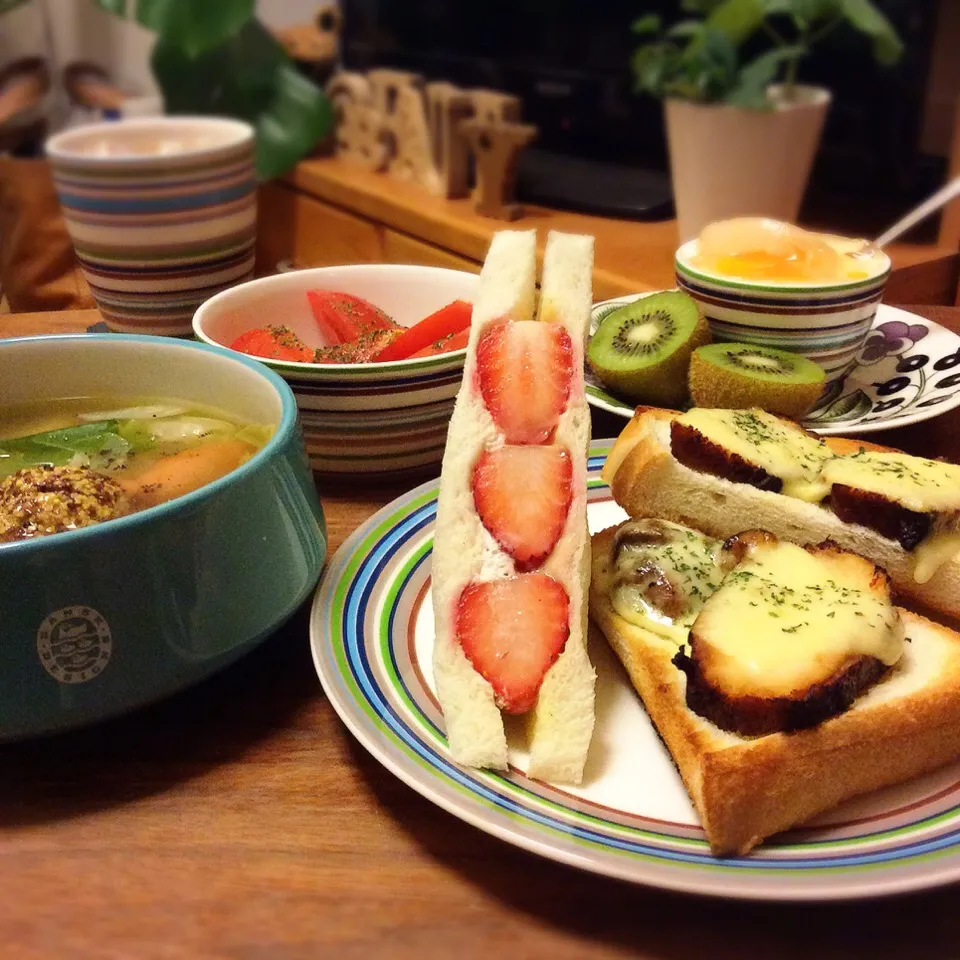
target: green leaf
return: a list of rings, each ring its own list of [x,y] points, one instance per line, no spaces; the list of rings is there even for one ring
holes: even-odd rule
[[[792,16],[794,19],[807,25],[812,25],[823,21],[836,19],[840,14],[840,0],[764,0],[764,7],[767,15],[783,14]]]
[[[263,179],[283,173],[304,156],[331,127],[333,122],[331,106],[321,90],[297,72],[280,46],[258,21],[250,20],[227,42],[194,58],[189,57],[176,45],[160,42],[155,46],[152,57],[153,70],[164,96],[167,113],[214,114],[232,116],[248,121],[257,128],[257,169]]]
[[[792,60],[799,60],[808,50],[802,45],[792,45],[773,49],[757,57],[742,67],[736,84],[727,96],[725,101],[731,104],[756,109],[771,108],[766,94],[767,86],[775,80],[781,65]]]
[[[631,62],[634,77],[634,91],[640,93],[646,93],[652,96],[659,97],[665,95],[664,82],[676,72],[679,55],[677,48],[671,44],[663,43],[645,45],[634,52]]]
[[[709,15],[715,8],[721,4],[725,0],[681,0],[680,7],[683,12],[698,14],[705,16]]]
[[[246,22],[237,34],[220,46],[208,50],[196,57],[190,57],[176,44],[160,38],[154,48],[151,58],[153,73],[162,91],[167,112],[177,114],[189,113],[226,115],[254,122],[271,101],[276,83],[276,75],[281,66],[288,61],[282,49],[273,38],[256,20]]]
[[[28,1],[26,0],[0,0],[0,15],[6,13]]]
[[[155,31],[163,42],[178,47],[189,57],[195,57],[222,44],[237,34],[254,15],[255,0],[136,0],[135,17],[142,25]]]
[[[840,0],[840,6],[844,17],[849,24],[871,39],[876,60],[883,65],[890,65],[897,62],[903,54],[903,44],[890,21],[868,0]]]
[[[22,468],[44,464],[63,465],[72,462],[97,468],[122,461],[129,449],[129,444],[117,434],[118,425],[116,420],[105,420],[41,433],[0,442],[0,474],[5,474]]]
[[[279,71],[274,99],[267,109],[260,115],[257,125],[257,169],[262,179],[280,176],[292,167],[332,128],[334,120],[332,105],[319,88],[300,74],[292,65],[284,65]]]
[[[725,0],[713,9],[706,21],[708,27],[725,35],[736,48],[744,42],[758,29],[764,19],[764,12],[761,0]]]
[[[110,13],[123,17],[127,17],[127,0],[96,0],[98,6]]]
[[[2,442],[3,449],[10,451],[19,451],[40,446],[76,451],[89,449],[91,442],[95,445],[101,441],[105,435],[117,432],[117,422],[110,420],[93,422],[71,427],[63,428],[8,440]]]
[[[856,389],[850,393],[840,397],[825,408],[817,412],[814,422],[818,424],[855,419],[869,413],[872,408],[872,401],[862,389]]]
[[[691,20],[685,20],[679,22],[668,29],[665,34],[667,37],[675,39],[685,39],[699,36],[703,32],[705,24],[701,21]]]
[[[735,44],[726,33],[716,29],[708,22],[704,27],[702,52],[709,65],[722,76],[728,76],[732,77],[736,74],[738,65],[738,58]]]
[[[642,16],[634,21],[631,25],[631,31],[636,34],[659,34],[662,22],[660,15],[654,13],[650,13]]]

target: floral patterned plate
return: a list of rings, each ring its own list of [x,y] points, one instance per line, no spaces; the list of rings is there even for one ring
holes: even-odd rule
[[[937,324],[901,309],[881,304],[874,319],[873,328],[862,350],[856,367],[828,391],[803,425],[816,433],[826,435],[861,434],[900,427],[935,417],[960,405],[960,336]],[[629,418],[633,416],[634,406],[607,393],[587,370],[587,399],[595,407]],[[631,301],[636,297],[625,297],[595,305],[593,309],[593,328],[612,306]]]

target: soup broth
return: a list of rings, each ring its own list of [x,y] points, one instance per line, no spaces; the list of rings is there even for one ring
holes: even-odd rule
[[[50,534],[105,521],[159,504],[197,489],[235,469],[255,454],[273,434],[273,426],[240,422],[217,409],[162,399],[131,400],[75,398],[9,407],[0,418],[0,542]]]

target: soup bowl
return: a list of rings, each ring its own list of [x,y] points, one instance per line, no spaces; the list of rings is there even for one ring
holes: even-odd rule
[[[11,740],[89,724],[167,696],[222,669],[269,635],[309,596],[320,574],[326,547],[324,519],[303,447],[294,397],[284,381],[258,362],[206,345],[160,337],[107,334],[24,338],[0,341],[0,415],[12,405],[81,397],[110,400],[167,398],[219,409],[236,420],[273,426],[272,437],[247,462],[197,490],[150,508],[97,525],[0,545],[0,616],[2,623],[0,686],[0,739]]]
[[[329,477],[397,478],[405,475],[420,474],[441,462],[447,427],[463,372],[465,349],[429,357],[387,362],[317,364],[263,359],[292,386],[300,408],[307,449],[314,469]],[[198,309],[193,322],[195,335],[207,343],[228,346],[241,334],[253,328],[275,325],[290,327],[309,347],[320,346],[319,335],[307,297],[308,290],[342,291],[371,301],[401,325],[409,326],[456,299],[473,301],[480,275],[446,268],[392,264],[365,264],[297,270],[244,283],[214,296]]]
[[[708,272],[693,264],[698,242],[694,240],[680,246],[675,255],[675,273],[678,287],[697,301],[708,321],[714,340],[752,343],[800,354],[823,367],[827,384],[843,378],[854,365],[870,331],[890,272],[890,261],[885,255],[879,254],[878,269],[864,278],[826,283],[784,283],[742,280]]]

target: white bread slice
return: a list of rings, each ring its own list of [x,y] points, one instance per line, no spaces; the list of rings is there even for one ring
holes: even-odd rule
[[[567,447],[573,468],[572,487],[574,493],[563,533],[543,570],[563,585],[569,598],[570,635],[561,655],[544,678],[532,717],[528,774],[537,779],[580,783],[594,725],[595,673],[587,655],[586,642],[588,618],[587,594],[590,580],[590,545],[587,524],[587,461],[591,423],[583,382],[584,345],[589,325],[592,302],[593,237],[550,233],[544,254],[539,321],[563,323],[570,335],[573,351],[574,382],[569,404],[557,428],[555,442]]]
[[[454,759],[466,765],[502,769],[507,767],[507,741],[491,685],[474,669],[453,635],[455,605],[465,585],[471,581],[510,576],[516,572],[512,559],[502,552],[477,515],[471,484],[473,466],[481,450],[504,442],[476,387],[476,343],[488,325],[506,316],[514,320],[533,320],[536,266],[535,232],[502,231],[495,234],[483,268],[461,388],[450,423],[442,468],[433,554],[432,587],[436,634],[433,661],[438,696],[444,715],[449,746]],[[561,537],[541,570],[563,584],[570,599],[570,634],[562,654],[546,674],[531,718],[529,775],[548,780],[580,782],[593,726],[594,673],[585,648],[586,594],[589,577],[589,542],[586,530],[586,459],[590,420],[580,373],[591,300],[592,238],[550,235],[544,257],[543,298],[538,320],[564,323],[573,340],[575,381],[571,399],[557,427],[556,442],[567,444],[573,467],[573,499]]]
[[[500,711],[495,704],[492,686],[475,670],[454,637],[453,620],[456,601],[466,583],[483,573],[489,577],[511,573],[513,567],[481,524],[476,512],[471,485],[472,468],[480,449],[497,441],[499,433],[474,386],[476,375],[476,343],[488,324],[507,316],[517,320],[533,320],[536,291],[536,231],[503,231],[495,233],[482,269],[479,292],[473,307],[470,338],[461,386],[450,421],[442,466],[432,557],[432,593],[436,636],[433,658],[434,675],[451,753],[457,762],[470,766],[507,769],[507,743]]]
[[[653,722],[671,754],[697,810],[714,854],[745,853],[769,836],[802,823],[854,796],[914,778],[960,758],[960,635],[901,608],[907,639],[900,661],[847,711],[807,730],[748,738],[722,730],[686,707],[686,676],[671,663],[678,646],[619,617],[608,600],[613,575],[610,557],[615,527],[594,535],[590,614],[624,665]]]
[[[942,565],[929,581],[918,584],[914,576],[914,555],[868,527],[842,521],[826,507],[692,470],[673,458],[670,447],[670,422],[681,414],[653,408],[640,408],[611,449],[602,474],[617,501],[631,517],[658,517],[694,527],[721,539],[751,528],[764,528],[781,538],[802,544],[818,543],[829,538],[844,548],[867,558],[885,569],[899,598],[914,600],[938,613],[954,617],[960,616],[960,564],[955,559]],[[837,453],[889,449],[862,441],[829,437],[825,443]]]

